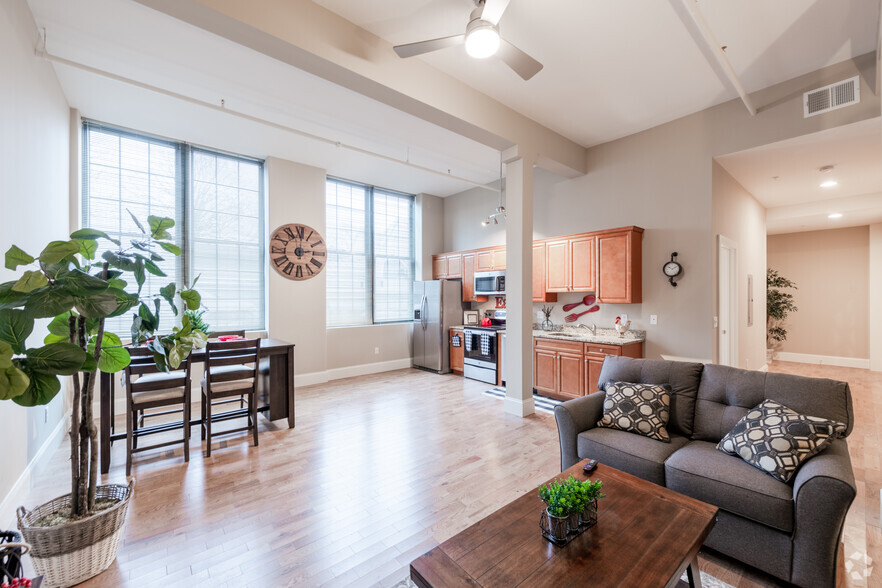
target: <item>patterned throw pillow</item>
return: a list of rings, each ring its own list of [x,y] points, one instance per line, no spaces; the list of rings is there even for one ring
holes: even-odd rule
[[[603,407],[603,416],[596,426],[617,429],[636,433],[650,438],[669,443],[670,437],[666,429],[669,418],[671,388],[668,384],[662,385],[640,384],[620,382],[611,382],[606,385],[606,396]]]
[[[847,426],[842,423],[821,418],[803,415],[775,401],[766,400],[749,411],[719,443],[716,448],[731,455],[739,456],[748,463],[781,481],[787,483],[805,461],[824,450],[833,441],[845,433]]]

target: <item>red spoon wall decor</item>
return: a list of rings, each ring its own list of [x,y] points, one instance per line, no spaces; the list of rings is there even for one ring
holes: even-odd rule
[[[590,313],[595,312],[599,310],[599,305],[594,305],[594,306],[583,312],[577,314],[573,313],[565,316],[565,321],[569,323],[574,322],[581,316]]]
[[[563,311],[567,312],[580,305],[585,305],[590,307],[592,305],[596,302],[596,295],[590,294],[584,297],[581,302],[567,304],[562,307]]]

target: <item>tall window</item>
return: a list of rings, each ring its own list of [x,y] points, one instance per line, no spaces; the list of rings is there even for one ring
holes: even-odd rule
[[[358,325],[410,321],[414,272],[414,200],[413,196],[330,178],[326,188],[328,261],[327,270],[327,326]]]
[[[179,257],[168,255],[160,265],[162,270],[179,285],[192,283],[199,276],[196,289],[201,293],[206,319],[212,330],[246,329],[261,330],[265,327],[263,196],[263,163],[257,160],[221,153],[84,121],[83,160],[83,225],[102,230],[126,243],[140,234],[129,213],[144,221],[148,215],[166,216],[176,219],[174,234],[183,254]],[[171,310],[165,304],[159,327],[165,331],[173,325]],[[156,287],[167,280],[148,277],[142,293],[156,293]],[[127,332],[128,318],[111,319],[117,332]]]

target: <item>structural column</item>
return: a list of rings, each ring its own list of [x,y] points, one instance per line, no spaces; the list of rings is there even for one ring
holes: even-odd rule
[[[522,417],[535,413],[532,391],[532,251],[533,229],[533,158],[520,153],[507,152],[502,156],[506,166],[506,293],[507,297],[506,350],[506,388],[505,411]]]

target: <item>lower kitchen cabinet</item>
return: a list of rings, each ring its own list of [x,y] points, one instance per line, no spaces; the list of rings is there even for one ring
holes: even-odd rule
[[[635,357],[643,357],[643,342],[637,342],[624,345],[608,345],[535,337],[534,342],[534,387],[539,394],[563,400],[576,398],[598,391],[598,382],[604,359],[608,355]]]
[[[464,367],[464,331],[461,329],[450,329],[449,333],[450,345],[450,367],[453,373],[460,375],[463,375]],[[459,346],[454,346],[453,342],[455,337],[459,336]]]

